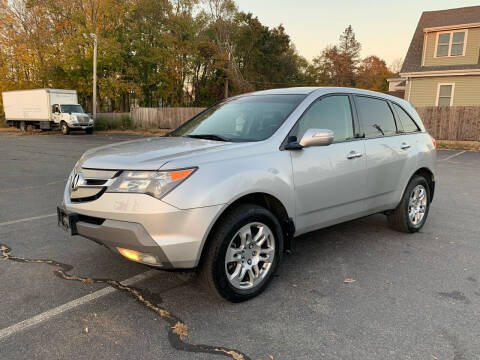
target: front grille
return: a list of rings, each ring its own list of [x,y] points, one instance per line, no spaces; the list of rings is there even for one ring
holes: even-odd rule
[[[117,170],[108,170],[86,169],[82,168],[78,173],[74,173],[70,179],[68,186],[69,186],[69,190],[70,200],[73,202],[83,202],[96,200],[101,196],[119,173]]]

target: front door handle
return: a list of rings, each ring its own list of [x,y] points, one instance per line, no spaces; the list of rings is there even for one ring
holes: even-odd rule
[[[402,143],[401,145],[401,149],[404,150],[409,149],[411,146],[405,143]]]
[[[353,159],[362,157],[362,153],[354,152],[356,151],[352,151],[347,155],[347,159]]]

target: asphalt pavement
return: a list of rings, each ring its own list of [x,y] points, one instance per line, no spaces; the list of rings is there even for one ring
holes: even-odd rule
[[[0,243],[11,248],[2,252],[21,260],[0,259],[0,359],[221,359],[227,357],[241,359],[379,359],[480,360],[480,153],[449,150],[439,150],[437,187],[427,223],[419,234],[403,234],[389,229],[384,215],[375,215],[307,234],[295,240],[292,254],[285,257],[278,275],[261,296],[242,304],[230,304],[208,294],[198,283],[194,274],[161,272],[133,263],[86,239],[67,236],[56,224],[55,209],[61,198],[67,176],[82,153],[89,148],[141,137],[136,135],[106,134],[61,136],[57,134],[20,135],[16,133],[0,132]],[[133,294],[110,286],[104,282],[67,280],[54,273],[59,266],[45,262],[24,262],[25,259],[54,261],[73,266],[69,273],[83,278],[124,281],[157,308],[152,309]],[[171,329],[176,322],[186,327]]]

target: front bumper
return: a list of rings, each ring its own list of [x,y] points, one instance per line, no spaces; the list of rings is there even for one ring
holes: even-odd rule
[[[71,202],[66,189],[62,208],[69,214],[74,214],[75,221],[75,233],[105,246],[113,251],[118,252],[117,247],[129,249],[154,255],[159,261],[158,267],[164,269],[189,269],[197,266],[205,240],[212,225],[222,209],[223,205],[183,210],[174,207],[162,201],[144,194],[105,193],[95,201],[83,202]]]
[[[94,124],[92,123],[71,123],[69,126],[70,128],[75,129],[83,129],[81,130],[89,129],[94,127]]]

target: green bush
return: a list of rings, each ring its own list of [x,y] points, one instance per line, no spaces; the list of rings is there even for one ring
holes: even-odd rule
[[[95,130],[100,131],[106,131],[116,129],[133,129],[131,118],[127,115],[123,115],[120,119],[118,119],[102,116],[97,117],[95,124]]]
[[[121,117],[122,128],[125,129],[133,129],[133,125],[130,116],[126,115],[125,115]]]

